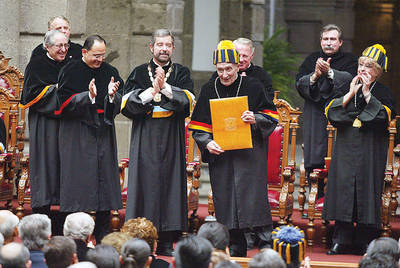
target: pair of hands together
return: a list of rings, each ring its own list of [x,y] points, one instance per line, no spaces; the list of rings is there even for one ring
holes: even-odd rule
[[[225,151],[213,140],[209,142],[206,147],[211,154],[219,155]],[[241,118],[243,121],[243,122],[251,124],[255,124],[256,122],[254,114],[252,111],[244,111],[241,117]]]
[[[108,93],[111,98],[113,98],[118,89],[119,85],[120,85],[120,81],[115,82],[113,77],[112,76],[108,85]],[[90,96],[92,99],[96,97],[97,95],[97,88],[95,82],[95,78],[94,78],[90,81],[89,86],[89,92]]]
[[[160,92],[164,87],[165,73],[165,72],[162,67],[161,68],[160,66],[156,68],[155,74],[155,78],[153,82],[153,87],[152,94],[153,96]]]
[[[330,67],[331,58],[328,58],[326,61],[322,58],[318,58],[315,66],[315,70],[312,76],[312,79],[315,81],[321,76],[324,74],[327,74],[331,68]]]

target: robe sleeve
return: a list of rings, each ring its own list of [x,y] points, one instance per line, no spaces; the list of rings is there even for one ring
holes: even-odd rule
[[[366,123],[366,126],[375,125],[382,125],[383,127],[387,126],[390,121],[392,118],[392,111],[391,107],[383,105],[379,100],[372,95],[371,94],[371,98],[369,102],[365,107],[358,117],[361,122]]]
[[[112,103],[110,102],[110,98],[108,94],[106,96],[104,102],[104,120],[107,124],[112,125],[115,117],[120,111],[122,96],[119,94],[121,93],[116,92]]]
[[[179,88],[183,90],[187,90],[194,94],[193,90],[194,86],[193,82],[190,76],[190,71],[187,67],[183,66],[179,66],[179,69],[177,66],[177,69],[175,73],[176,78],[174,80],[174,86]]]
[[[274,130],[279,120],[279,116],[275,105],[272,100],[265,95],[263,91],[261,91],[262,93],[257,97],[258,103],[254,112],[256,123],[253,125],[251,125],[253,131],[257,136],[257,132],[260,136],[261,134],[262,139],[267,139]]]
[[[325,113],[328,119],[334,127],[348,126],[353,124],[353,122],[357,115],[356,113],[348,112],[342,105],[343,101],[343,97],[339,97],[341,98],[337,98],[330,101],[325,108]]]

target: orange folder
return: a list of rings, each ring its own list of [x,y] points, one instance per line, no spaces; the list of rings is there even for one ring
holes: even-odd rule
[[[236,97],[216,99],[210,99],[210,105],[213,137],[216,143],[224,150],[229,150],[253,148],[251,133],[250,124],[244,123],[241,117],[244,111],[248,110],[248,96],[242,96],[240,97]]]

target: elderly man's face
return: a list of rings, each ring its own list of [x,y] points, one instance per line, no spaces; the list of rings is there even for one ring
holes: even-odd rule
[[[217,63],[216,66],[218,75],[222,84],[225,86],[229,86],[229,85],[233,84],[236,79],[238,74],[239,68],[238,64],[230,63]]]
[[[149,45],[151,53],[153,54],[153,58],[156,63],[162,66],[168,63],[169,62],[174,50],[174,44],[171,36],[165,36],[163,37],[157,37],[156,36],[154,45],[152,44]]]
[[[60,18],[55,18],[51,25],[51,29],[49,30],[57,30],[65,34],[65,35],[69,40],[70,36],[70,27],[68,23],[64,20]]]
[[[46,49],[49,53],[50,57],[56,61],[60,62],[64,60],[68,51],[69,47],[68,39],[64,34],[60,32],[61,33],[55,33],[53,40],[54,41],[53,45],[47,45],[46,43]]]
[[[329,56],[336,54],[342,45],[343,41],[339,39],[339,32],[336,30],[331,30],[322,33],[321,39],[320,41],[321,47],[324,53]]]
[[[250,65],[252,58],[253,60],[254,53],[252,53],[252,50],[250,46],[246,45],[239,44],[235,44],[235,48],[237,51],[239,55],[239,67],[240,71],[245,71]]]
[[[106,45],[102,42],[95,40],[93,45],[90,50],[82,49],[82,52],[83,58],[85,62],[90,68],[95,69],[100,67],[105,58],[106,50]]]

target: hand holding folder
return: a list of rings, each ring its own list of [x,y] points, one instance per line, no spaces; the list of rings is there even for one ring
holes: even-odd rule
[[[247,96],[243,96],[239,97],[215,99],[210,100],[210,105],[213,137],[216,143],[224,150],[246,149],[253,147],[251,133],[250,124],[243,121],[242,116],[244,112],[249,110]]]

